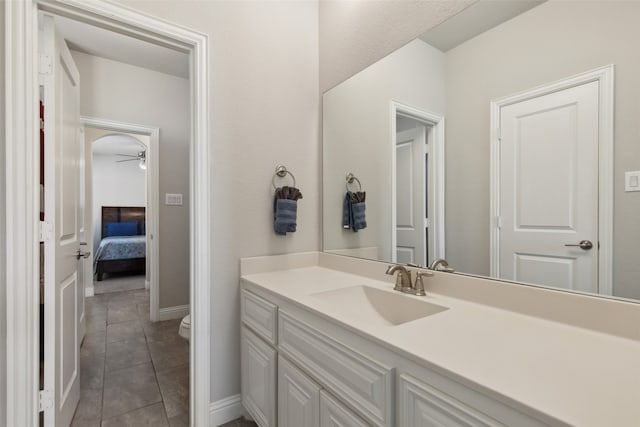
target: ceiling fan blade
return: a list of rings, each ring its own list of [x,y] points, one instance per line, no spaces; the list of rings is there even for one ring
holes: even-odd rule
[[[130,159],[125,159],[116,161],[117,163],[131,161],[136,161],[140,159],[137,158],[134,158]]]
[[[137,155],[121,154],[116,154],[116,156],[134,157],[136,158],[140,157]]]

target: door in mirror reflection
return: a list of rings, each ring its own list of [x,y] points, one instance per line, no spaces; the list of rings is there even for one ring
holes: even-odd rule
[[[408,119],[414,127],[396,133],[396,187],[395,191],[396,209],[396,222],[395,231],[396,235],[395,256],[396,262],[427,265],[427,227],[426,206],[428,198],[426,183],[426,157],[427,151],[426,126],[416,121]]]
[[[498,169],[499,231],[497,269],[496,276],[503,279],[542,284],[560,288],[590,292],[598,292],[598,140],[599,81],[593,81],[580,85],[566,88],[501,106],[499,110],[500,135]],[[579,245],[580,240],[592,242],[591,247],[587,244]]]

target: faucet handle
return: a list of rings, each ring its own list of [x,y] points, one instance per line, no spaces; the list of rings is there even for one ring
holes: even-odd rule
[[[424,286],[423,277],[432,277],[434,273],[430,272],[418,272],[416,276],[413,293],[418,296],[426,296],[426,294]]]

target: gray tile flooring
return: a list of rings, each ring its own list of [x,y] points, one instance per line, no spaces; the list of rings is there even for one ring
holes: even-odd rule
[[[231,421],[220,426],[218,427],[257,427],[257,424],[254,422],[246,420],[243,418],[239,418],[239,419]]]
[[[180,319],[153,323],[149,319],[149,292],[142,289],[124,291],[104,293],[86,299],[86,333],[81,349],[81,398],[72,423],[72,427],[135,427],[144,426],[163,427],[180,427],[189,425],[189,343],[178,335]],[[144,288],[144,276],[136,276],[142,283]],[[235,427],[241,424],[228,424]]]
[[[105,274],[102,281],[94,280],[94,292],[96,295],[106,293],[123,291],[140,289],[144,289],[145,285],[145,274],[131,276],[124,273],[114,273],[112,274]]]

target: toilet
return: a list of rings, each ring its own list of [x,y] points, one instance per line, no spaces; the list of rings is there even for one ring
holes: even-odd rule
[[[182,320],[179,327],[179,335],[184,338],[184,339],[189,340],[190,336],[190,329],[191,323],[190,314],[187,314]]]

